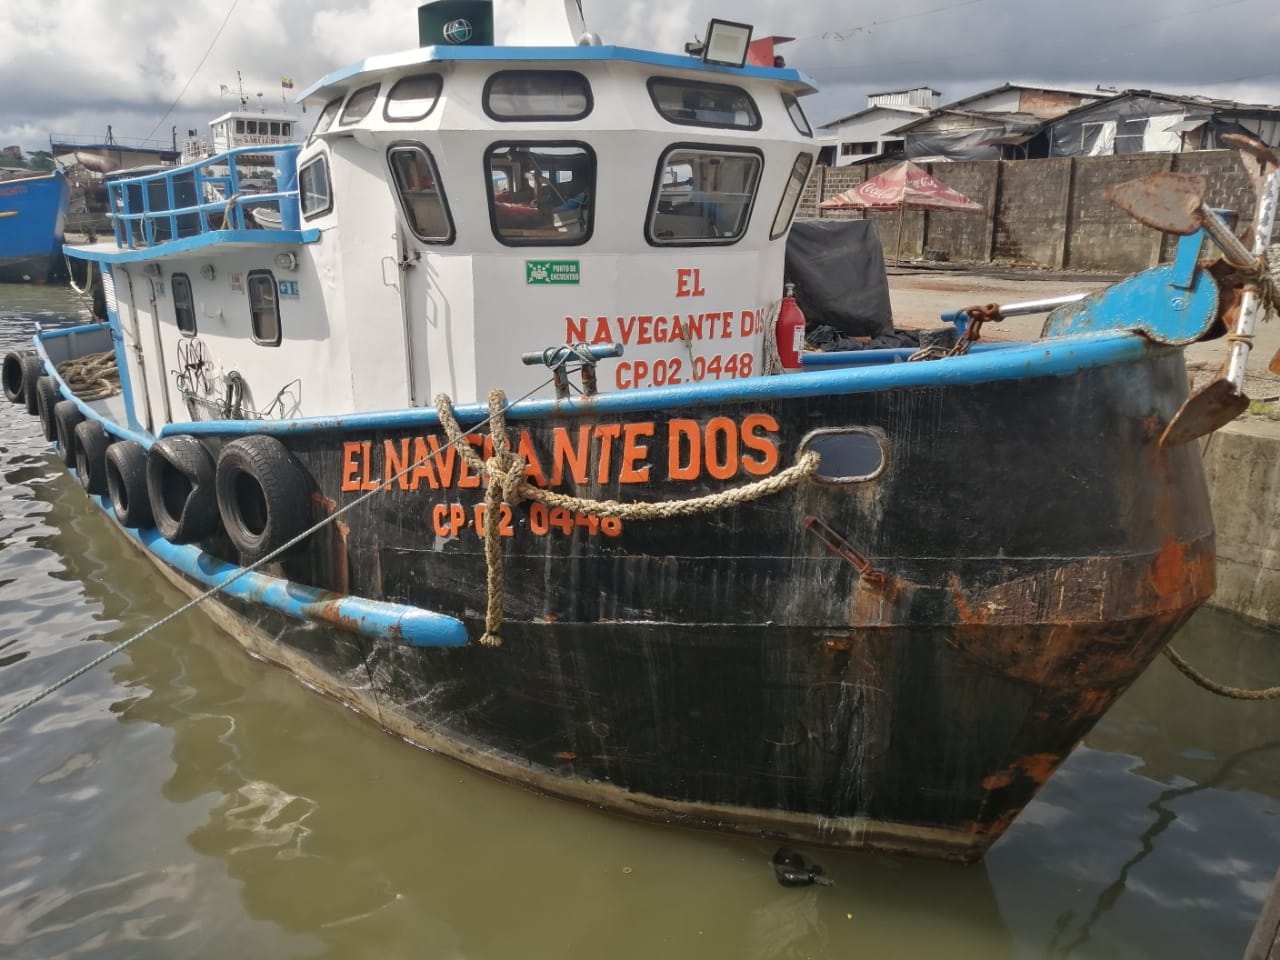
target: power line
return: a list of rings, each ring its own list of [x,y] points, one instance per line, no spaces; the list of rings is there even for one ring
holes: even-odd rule
[[[233,0],[220,26],[211,41],[208,47],[175,100],[153,128],[144,139],[149,140],[169,116],[181,101],[183,97],[215,46],[240,0]]]
[[[804,38],[800,40],[828,40],[843,41],[857,34],[869,32],[872,28],[911,19],[985,2],[987,0],[961,0],[961,2],[950,4],[940,7],[876,21],[863,25],[852,27],[838,31],[827,31],[819,35]]]

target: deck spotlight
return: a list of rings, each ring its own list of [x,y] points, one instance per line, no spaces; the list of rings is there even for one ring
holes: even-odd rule
[[[713,19],[708,24],[706,43],[702,51],[702,59],[704,63],[741,67],[745,65],[753,29],[752,25]]]
[[[215,278],[216,273],[214,265],[210,263],[205,263],[200,269],[200,273],[206,280],[211,281]]]
[[[292,271],[297,269],[298,265],[298,259],[296,254],[292,251],[286,251],[278,254],[275,258],[275,264],[283,269]]]

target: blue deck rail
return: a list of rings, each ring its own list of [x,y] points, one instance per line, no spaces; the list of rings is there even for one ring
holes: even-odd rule
[[[300,147],[297,143],[274,146],[241,147],[193,163],[160,172],[107,182],[116,243],[121,248],[138,249],[215,231],[252,229],[258,226],[250,212],[257,207],[278,211],[281,230],[296,231],[301,225],[296,160]],[[250,192],[250,180],[261,180],[263,168],[270,168],[276,190],[269,192]]]

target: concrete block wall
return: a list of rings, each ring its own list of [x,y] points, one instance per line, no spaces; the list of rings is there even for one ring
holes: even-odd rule
[[[1106,188],[1120,182],[1167,170],[1203,175],[1208,183],[1207,203],[1240,212],[1241,227],[1247,226],[1255,204],[1252,187],[1235,151],[1201,151],[1187,153],[924,164],[935,177],[983,204],[984,212],[975,214],[909,210],[900,218],[897,212],[820,211],[817,203],[891,167],[890,163],[816,168],[803,195],[797,217],[866,218],[875,221],[888,258],[899,248],[903,259],[921,258],[927,250],[940,251],[955,262],[995,263],[1125,274],[1170,260],[1177,240],[1138,223],[1106,200]]]

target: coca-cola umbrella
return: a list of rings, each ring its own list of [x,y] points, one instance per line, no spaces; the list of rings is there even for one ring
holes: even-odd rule
[[[927,172],[910,161],[904,161],[894,167],[820,203],[820,209],[846,209],[899,210],[900,215],[895,260],[900,251],[903,211],[908,208],[964,212],[979,212],[983,210],[982,205],[939,181]]]

